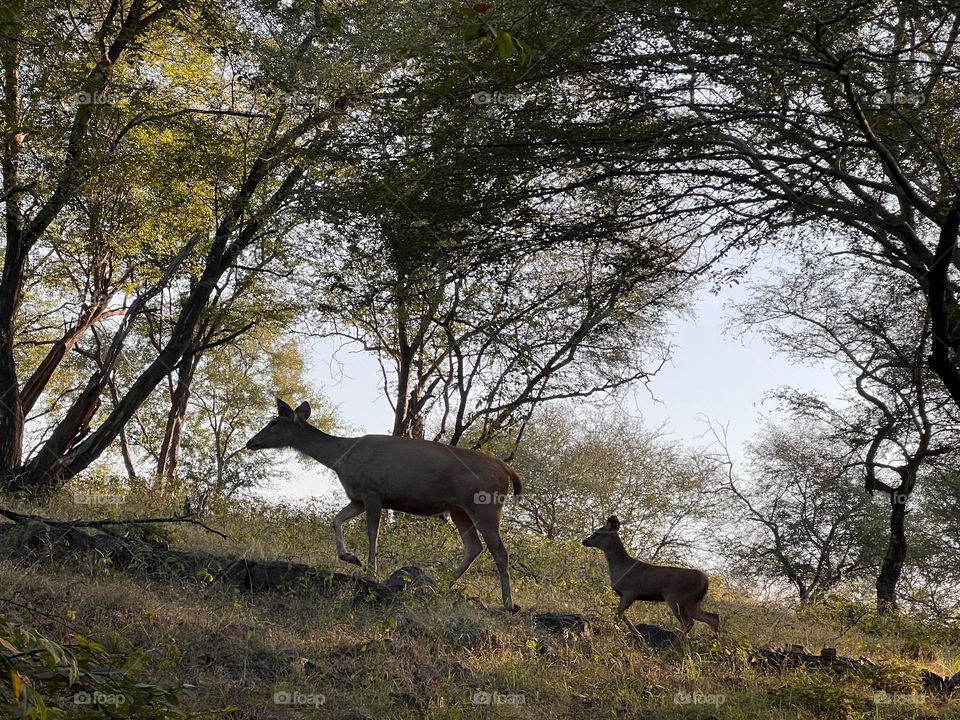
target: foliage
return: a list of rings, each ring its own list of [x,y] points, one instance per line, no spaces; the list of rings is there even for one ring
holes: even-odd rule
[[[141,680],[142,670],[136,657],[109,651],[99,643],[80,635],[74,635],[68,644],[60,644],[47,638],[34,628],[19,623],[8,615],[0,615],[0,658],[5,669],[0,675],[0,710],[5,718],[28,720],[68,717],[89,720],[112,718],[138,718],[164,720],[187,717],[187,713],[181,709],[179,695],[183,692],[165,688]]]
[[[849,461],[849,448],[831,438],[827,428],[810,420],[782,426],[767,423],[747,450],[746,470],[741,474],[729,466],[726,487],[731,505],[726,514],[731,523],[717,531],[735,573],[754,581],[787,583],[803,603],[817,602],[837,586],[876,570],[883,554],[874,539],[883,527],[883,509],[861,490],[857,465]]]
[[[926,480],[924,489],[920,492],[916,510],[910,517],[911,555],[921,560],[905,571],[902,595],[907,604],[939,618],[956,617],[960,608],[960,565],[956,562],[960,549],[960,476],[955,470],[945,467],[933,471]]]
[[[752,298],[738,309],[739,324],[760,331],[776,349],[796,361],[828,365],[854,399],[841,408],[820,395],[784,387],[773,393],[792,416],[815,423],[820,434],[838,447],[832,454],[838,467],[862,471],[864,491],[871,494],[879,490],[889,501],[889,530],[874,529],[878,539],[885,534],[887,548],[877,574],[877,601],[891,606],[897,603],[896,589],[905,563],[923,562],[922,557],[907,557],[906,511],[915,487],[938,467],[949,467],[960,446],[955,403],[924,359],[937,340],[932,336],[925,306],[906,280],[895,284],[883,270],[870,262],[842,257],[821,258],[808,247],[794,254],[796,269],[778,270],[753,287]]]
[[[543,409],[534,415],[511,462],[525,480],[518,514],[511,522],[555,540],[581,540],[614,511],[621,519],[628,542],[646,559],[678,559],[704,547],[699,541],[702,526],[712,518],[717,501],[713,488],[717,478],[713,467],[702,454],[666,439],[635,421],[597,413],[593,415],[581,413],[571,405]]]
[[[777,699],[784,706],[791,709],[806,710],[812,713],[814,717],[830,720],[861,720],[864,716],[858,707],[860,703],[843,688],[838,686],[832,678],[809,677],[806,673],[797,673],[775,691]]]

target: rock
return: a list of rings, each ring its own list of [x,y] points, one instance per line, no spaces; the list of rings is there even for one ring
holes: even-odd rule
[[[943,694],[950,694],[956,690],[960,684],[958,677],[959,673],[949,678],[944,677],[925,669],[920,672],[920,679],[925,691]]]
[[[804,646],[792,645],[787,650],[775,647],[761,648],[751,653],[748,662],[764,667],[776,669],[781,669],[800,666],[817,668],[836,667],[855,668],[873,664],[868,658],[862,657],[857,659],[839,656],[834,648],[822,648],[820,655],[815,655],[796,649]]]
[[[423,570],[414,566],[404,566],[391,574],[383,584],[384,587],[396,592],[405,590],[409,587],[415,587],[427,584],[429,580]]]
[[[536,652],[538,656],[543,657],[547,657],[555,654],[556,652],[555,648],[551,644],[542,642],[538,642],[536,648]]]
[[[635,626],[643,641],[649,646],[658,649],[664,649],[669,648],[678,644],[682,641],[682,636],[677,632],[658,626],[644,624],[640,624]]]
[[[144,540],[137,536],[123,537],[98,531],[92,528],[80,528],[61,521],[44,521],[39,519],[25,524],[0,525],[0,533],[17,533],[16,549],[22,554],[39,554],[60,561],[69,556],[91,556],[110,559],[112,567],[133,572],[146,572],[156,576],[177,576],[195,578],[199,575],[209,575],[217,581],[236,586],[252,593],[280,589],[313,588],[327,593],[341,586],[354,587],[361,591],[380,584],[365,578],[282,560],[257,561],[242,557],[226,557],[195,551],[173,549]]]
[[[423,587],[430,583],[429,579],[421,569],[414,566],[404,566],[391,574],[383,584],[368,581],[368,585],[358,586],[354,598],[354,602],[375,603],[382,602],[392,599],[399,593],[409,588]]]
[[[586,637],[590,637],[592,633],[592,627],[589,619],[582,615],[569,613],[543,613],[533,616],[534,625],[556,632],[568,632]]]

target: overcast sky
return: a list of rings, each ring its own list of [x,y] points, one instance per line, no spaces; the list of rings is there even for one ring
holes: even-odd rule
[[[746,293],[740,286],[724,290],[717,298],[705,292],[699,295],[692,318],[677,320],[673,325],[673,360],[650,381],[649,389],[639,386],[622,402],[622,411],[640,417],[648,427],[661,429],[673,438],[694,445],[707,443],[705,419],[728,426],[728,440],[735,459],[757,428],[760,418],[776,412],[772,401],[763,402],[765,392],[784,384],[801,389],[815,389],[833,398],[840,394],[840,384],[827,369],[794,365],[778,355],[759,337],[740,338],[724,328],[724,319],[729,313],[722,304],[742,299]],[[318,342],[312,351],[311,378],[337,408],[345,425],[343,434],[389,433],[392,426],[392,412],[381,390],[382,374],[373,356],[333,341]],[[299,462],[288,463],[295,477],[265,490],[264,495],[296,501],[318,496],[343,495],[335,476],[317,464],[315,471]]]

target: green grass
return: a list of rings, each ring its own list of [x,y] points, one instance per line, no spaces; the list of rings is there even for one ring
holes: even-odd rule
[[[350,592],[328,596],[312,591],[247,594],[198,578],[174,583],[119,573],[103,562],[52,563],[39,557],[15,561],[5,552],[0,564],[2,594],[59,618],[113,650],[139,655],[144,674],[156,681],[197,686],[184,701],[189,710],[245,720],[273,718],[744,718],[960,718],[960,700],[918,694],[917,675],[922,667],[945,675],[960,671],[960,631],[914,618],[882,618],[847,601],[801,611],[727,595],[718,580],[706,606],[724,618],[719,643],[698,623],[691,643],[662,653],[632,646],[614,621],[615,597],[607,586],[602,556],[578,545],[559,546],[528,536],[508,536],[514,567],[515,599],[524,610],[513,616],[499,609],[499,588],[490,556],[484,555],[452,590],[447,579],[461,551],[454,528],[437,519],[386,522],[381,537],[381,575],[408,563],[424,567],[435,586],[403,595],[390,606],[356,605]],[[282,558],[350,571],[336,561],[327,508],[302,510],[250,503],[216,513],[205,521],[230,535],[225,541],[196,527],[181,524],[166,530],[174,545],[257,558]],[[792,645],[835,647],[841,655],[870,657],[877,666],[841,672],[764,670],[747,662],[750,648]],[[570,611],[597,617],[590,637],[563,637],[534,628],[532,614],[544,611]],[[676,626],[663,605],[637,604],[629,612],[634,621]],[[117,513],[115,509],[73,508],[67,497],[38,510],[57,517]],[[7,609],[57,640],[70,633],[52,621]],[[141,498],[120,509],[136,516],[164,510]],[[360,522],[351,523],[346,540],[352,549],[366,550]],[[300,704],[278,704],[284,692]]]

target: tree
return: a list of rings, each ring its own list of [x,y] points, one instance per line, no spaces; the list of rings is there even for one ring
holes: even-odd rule
[[[707,457],[664,439],[659,433],[645,429],[635,420],[578,414],[576,407],[567,402],[538,408],[511,463],[524,478],[524,490],[519,511],[512,516],[515,524],[554,540],[581,540],[614,512],[633,533],[628,541],[647,559],[688,558],[691,552],[705,549],[698,541],[703,523],[710,519],[718,501],[712,489],[717,478]]]
[[[461,276],[420,266],[400,272],[389,262],[379,272],[373,259],[380,251],[376,244],[366,257],[348,256],[329,274],[328,331],[356,341],[377,354],[387,376],[396,380],[385,386],[395,412],[394,434],[422,436],[427,419],[434,419],[436,436],[456,445],[466,438],[476,448],[507,431],[517,438],[537,405],[546,401],[613,392],[631,382],[651,376],[666,359],[665,328],[666,310],[680,302],[677,257],[665,251],[662,257],[646,263],[636,242],[607,242],[589,246],[577,241],[522,255],[484,270],[465,271]]]
[[[329,106],[304,109],[276,105],[269,96],[271,85],[313,75],[323,63],[316,49],[331,40],[319,14],[308,25],[291,28],[294,13],[279,8],[250,23],[252,16],[209,5],[199,8],[136,1],[77,7],[73,14],[27,3],[5,3],[2,16],[3,116],[5,143],[1,159],[5,208],[5,256],[0,288],[0,382],[4,394],[0,408],[0,468],[7,488],[49,487],[72,477],[93,462],[111,444],[160,381],[182,364],[215,297],[228,277],[231,287],[242,287],[247,273],[256,272],[256,256],[298,221],[293,200],[312,172],[311,150],[325,143],[333,118],[343,114],[343,102],[334,95]],[[111,222],[131,221],[125,231],[151,238],[185,187],[171,178],[175,167],[183,179],[197,182],[188,190],[207,209],[202,220],[185,213],[186,221],[142,249],[156,254],[152,272],[145,272],[108,301],[123,310],[122,319],[80,388],[70,395],[39,448],[22,458],[24,399],[35,400],[37,383],[20,390],[15,354],[24,289],[32,280],[29,260],[44,242],[55,244],[58,226],[98,206],[89,201],[104,186]],[[133,325],[141,322],[156,297],[167,288],[175,290],[174,319],[161,348],[117,394],[109,412],[97,413]],[[207,93],[225,79],[234,86],[233,94]],[[220,327],[209,343],[221,342],[233,329]],[[62,109],[58,98],[71,94],[79,101]],[[22,54],[26,47],[48,47],[51,52]],[[180,57],[187,47],[187,59],[175,69],[172,55]],[[89,311],[68,326],[84,328]],[[209,42],[219,43],[220,57],[214,61]],[[288,69],[282,78],[274,72],[274,63]],[[126,195],[111,195],[108,189],[127,188]],[[262,33],[271,22],[280,33]],[[204,153],[187,153],[199,144]]]
[[[893,608],[897,602],[897,587],[907,556],[907,506],[920,478],[960,448],[956,407],[923,359],[932,339],[925,307],[907,283],[892,287],[886,270],[870,263],[818,258],[816,262],[801,253],[798,271],[780,271],[756,289],[750,302],[740,309],[739,323],[759,329],[773,346],[799,362],[827,363],[831,365],[857,400],[841,409],[814,394],[784,389],[776,393],[794,415],[830,426],[831,437],[848,445],[854,455],[850,461],[862,469],[866,493],[885,493],[890,504],[887,546],[876,581],[878,605]]]
[[[663,173],[690,199],[688,210],[712,217],[710,231],[736,235],[743,244],[795,238],[803,241],[828,234],[838,239],[836,251],[852,263],[863,259],[884,269],[890,288],[899,288],[904,278],[924,296],[931,338],[925,359],[953,401],[960,408],[960,381],[957,229],[960,223],[956,137],[960,117],[956,44],[960,15],[952,3],[819,1],[785,6],[760,0],[744,4],[707,6],[699,2],[664,5],[619,4],[598,21],[620,29],[629,40],[611,46],[607,89],[621,98],[642,87],[657,87],[657,97],[646,104],[632,102],[632,112],[673,119],[653,157],[635,171],[628,164],[631,137],[624,138],[610,154],[609,171],[635,172],[638,178]]]
[[[161,470],[174,467],[185,399],[202,354],[241,335],[256,319],[255,307],[231,299],[252,293],[270,273],[288,273],[290,253],[317,257],[331,236],[350,242],[351,227],[374,227],[371,237],[395,249],[390,266],[401,271],[399,287],[419,288],[416,267],[442,267],[453,278],[527,251],[616,239],[640,265],[620,265],[632,277],[675,269],[678,283],[710,263],[692,260],[697,243],[674,241],[651,231],[658,210],[657,191],[616,175],[576,188],[577,179],[605,166],[591,148],[610,131],[582,119],[607,103],[568,73],[587,62],[603,35],[582,34],[573,48],[559,46],[581,18],[579,12],[524,5],[488,15],[468,7],[452,16],[446,6],[370,2],[334,8],[313,2],[177,3],[123,0],[56,7],[18,0],[3,5],[0,23],[2,154],[5,254],[0,290],[0,475],[6,488],[51,488],[76,476],[112,446],[158,386],[175,375]],[[72,284],[83,289],[82,302],[63,310],[60,336],[23,315],[27,291],[37,283],[45,248],[59,248],[67,236],[111,271],[89,283],[79,255],[71,255]],[[525,370],[527,397],[498,399],[491,423],[504,423],[547,390]],[[511,108],[474,102],[474,95],[521,82],[538,91]],[[141,335],[155,338],[155,350],[118,375],[118,365]],[[25,409],[55,383],[64,392],[25,428]],[[51,344],[50,360],[17,351],[32,334]],[[661,131],[640,117],[622,116],[620,123],[650,140]],[[70,365],[71,383],[55,381],[70,347],[87,361]],[[611,319],[609,314],[588,320],[588,332]],[[24,453],[23,437],[35,435],[42,441]],[[48,285],[36,306],[50,302],[54,289]],[[119,314],[106,325],[101,309]],[[401,256],[420,260],[403,266]],[[407,182],[424,170],[422,182]]]
[[[318,393],[310,388],[305,376],[305,359],[295,338],[261,325],[227,345],[202,355],[193,372],[175,446],[170,443],[168,412],[182,385],[173,383],[164,393],[155,393],[139,410],[127,431],[130,454],[137,466],[143,470],[141,480],[151,483],[155,492],[163,496],[189,499],[193,508],[200,511],[220,500],[235,496],[239,491],[263,485],[284,472],[280,456],[245,452],[245,443],[275,412],[275,397],[318,398]],[[319,397],[311,422],[329,431],[334,427],[335,415]],[[167,466],[165,474],[159,470],[165,458],[163,452],[176,448],[175,468]]]
[[[416,72],[396,73],[362,112],[368,123],[348,127],[335,177],[315,190],[314,203],[337,221],[322,228],[332,252],[317,256],[318,282],[327,291],[321,305],[321,332],[340,334],[377,354],[385,370],[384,389],[394,408],[393,433],[420,435],[431,412],[443,439],[454,444],[478,424],[474,443],[505,431],[517,438],[534,405],[545,400],[607,392],[654,373],[664,357],[656,337],[665,312],[682,306],[685,292],[730,248],[726,241],[707,246],[697,220],[677,212],[684,199],[660,182],[643,177],[647,156],[656,160],[656,147],[672,120],[638,113],[625,106],[626,96],[606,81],[618,73],[600,61],[622,28],[605,27],[573,5],[523,4],[456,12],[464,39],[443,34],[450,18],[437,22],[438,42],[459,56],[458,64],[416,64]],[[635,99],[654,101],[657,91],[633,86]],[[611,158],[623,139],[624,158]]]
[[[795,591],[801,604],[815,603],[843,583],[877,570],[882,554],[873,537],[882,530],[882,513],[858,485],[860,471],[847,444],[831,436],[832,429],[811,419],[780,426],[767,422],[747,449],[747,469],[742,476],[735,469],[719,430],[714,435],[723,452],[720,461],[726,468],[725,491],[730,495],[730,518],[743,518],[725,529],[719,542],[732,562],[734,573],[750,581],[785,582]]]
[[[910,537],[914,538],[912,555],[923,559],[905,568],[901,596],[906,602],[940,618],[954,618],[960,610],[960,596],[957,591],[960,586],[960,566],[957,561],[960,551],[960,476],[956,470],[957,460],[953,459],[924,479],[915,512],[908,515],[908,530]]]

